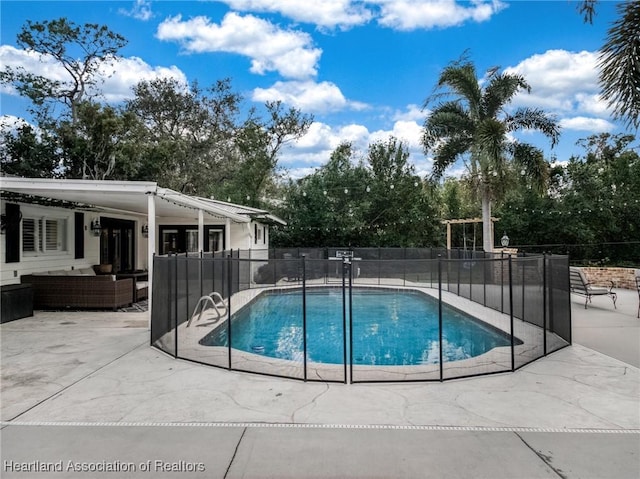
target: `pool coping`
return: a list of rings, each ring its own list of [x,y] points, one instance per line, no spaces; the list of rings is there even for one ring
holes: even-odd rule
[[[229,369],[230,359],[233,371],[237,371],[311,381],[332,382],[394,382],[441,381],[440,364],[386,366],[330,364],[308,362],[305,376],[303,361],[279,359],[231,348],[231,354],[227,347],[205,346],[200,344],[201,339],[226,323],[227,317],[218,319],[206,325],[206,318],[188,328],[186,321],[178,326],[177,358],[221,368]],[[471,377],[512,371],[544,356],[542,334],[546,334],[541,327],[514,317],[514,336],[523,343],[513,345],[514,359],[512,363],[511,346],[498,347],[474,357],[456,361],[443,361],[442,366],[442,380]],[[442,299],[444,304],[507,335],[511,334],[511,315],[500,312],[447,291],[442,290]],[[300,283],[290,284],[283,283],[259,288],[252,288],[235,293],[230,300],[230,312],[232,317],[263,294],[270,292],[293,291],[303,288]],[[422,284],[367,284],[353,283],[354,287],[361,288],[419,292],[437,300],[440,292]],[[553,333],[548,333],[546,343],[550,342],[547,354],[569,345]],[[312,281],[306,283],[307,289],[328,288],[342,289],[342,285],[316,282]],[[174,338],[170,330],[159,341],[168,336]],[[204,332],[199,328],[211,326]]]

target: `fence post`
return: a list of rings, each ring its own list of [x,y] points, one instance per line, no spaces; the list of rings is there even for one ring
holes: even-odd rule
[[[343,357],[344,379],[344,383],[347,383],[347,333],[346,316],[346,293],[345,274],[346,264],[347,258],[343,258],[342,266],[342,283],[343,323]]]
[[[501,251],[500,261],[501,273],[501,306],[500,310],[504,315],[504,251]]]
[[[443,311],[442,304],[442,262],[441,257],[442,256],[438,255],[438,304],[439,338],[439,357],[440,381],[443,382],[443,349],[442,345],[443,335],[443,319],[442,315]]]
[[[349,263],[349,327],[349,374],[350,382],[353,382],[353,312],[352,301],[353,267],[353,256]]]
[[[510,314],[510,330],[511,352],[511,370],[514,371],[515,369],[515,360],[514,327],[513,304],[513,293],[512,270],[512,257],[513,256],[509,255],[508,263],[509,267],[509,292]]]
[[[203,252],[204,251],[200,250],[199,255],[200,258],[199,263],[199,275],[200,291],[200,295],[198,296],[202,297],[204,292],[203,287],[204,274],[203,273]]]
[[[302,267],[302,292],[303,328],[303,373],[304,381],[307,382],[307,327],[306,304],[306,255],[302,253],[301,257]]]
[[[460,292],[460,288],[461,282],[460,283],[461,271],[461,263],[459,255],[458,256],[456,263],[457,261],[457,295],[460,296],[461,296]]]
[[[525,318],[525,297],[526,291],[525,287],[526,281],[526,272],[527,262],[525,258],[526,258],[526,253],[523,253],[522,268],[522,318],[521,318],[524,322]]]
[[[491,264],[493,267],[493,261],[487,261],[485,256],[484,255],[482,259],[483,271],[483,306],[486,307],[486,299],[487,279],[487,264]],[[493,260],[493,257],[490,259]]]
[[[231,370],[232,368],[232,356],[231,352],[232,342],[231,312],[232,281],[232,273],[231,275],[232,267],[232,252],[227,258],[227,280],[228,286],[227,311],[228,315],[227,328],[228,350],[228,369]]]
[[[545,357],[547,354],[547,339],[546,335],[547,329],[547,301],[546,264],[547,262],[546,253],[543,252],[543,353]]]
[[[175,333],[174,337],[175,343],[175,358],[178,358],[178,269],[177,264],[178,256],[179,255],[175,254],[173,263],[174,265],[174,276],[173,274],[174,282],[174,286],[173,290],[174,296],[174,307],[175,329]]]
[[[185,304],[186,318],[189,318],[189,260],[188,253],[185,253],[185,282],[184,280],[185,286]]]

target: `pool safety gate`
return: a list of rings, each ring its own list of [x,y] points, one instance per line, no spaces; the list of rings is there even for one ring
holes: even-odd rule
[[[518,256],[434,249],[339,249],[273,250],[263,258],[250,258],[251,252],[235,251],[214,254],[155,256],[154,261],[153,300],[151,314],[151,345],[175,357],[226,369],[310,381],[353,383],[360,382],[393,382],[436,381],[512,371],[572,343],[568,257],[553,255]],[[439,340],[429,345],[430,361],[419,365],[393,366],[374,366],[353,363],[353,340],[367,331],[360,331],[353,316],[352,295],[354,287],[381,288],[397,290],[418,290],[438,300]],[[301,352],[292,359],[278,359],[234,348],[234,313],[251,302],[263,291],[301,289],[299,304],[295,305],[297,330],[301,336]],[[342,295],[342,310],[337,321],[343,327],[334,346],[341,349],[342,364],[314,363],[307,353],[308,344],[319,339],[307,335],[307,291],[319,287],[338,288]],[[450,362],[442,356],[446,344],[447,321],[455,321],[443,315],[443,309],[451,307],[460,310],[503,332],[510,340],[510,347],[499,347],[478,356]],[[227,346],[208,346],[201,343],[203,338],[214,330],[226,333]],[[207,311],[200,315],[196,306],[206,297]]]

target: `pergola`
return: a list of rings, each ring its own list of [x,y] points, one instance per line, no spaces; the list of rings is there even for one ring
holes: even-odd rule
[[[484,219],[480,218],[471,218],[469,219],[450,219],[441,221],[442,224],[446,224],[447,230],[447,250],[451,250],[451,224],[462,224],[464,225],[469,224],[482,223]],[[491,243],[493,246],[494,227],[494,223],[500,219],[492,216],[491,219],[491,236],[492,240]]]

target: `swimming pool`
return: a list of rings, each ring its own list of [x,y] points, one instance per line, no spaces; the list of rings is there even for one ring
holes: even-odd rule
[[[353,365],[415,365],[440,363],[438,301],[419,291],[380,289],[354,288],[352,294]],[[298,361],[303,360],[302,290],[265,292],[232,316],[232,347],[243,351],[275,358]],[[334,288],[309,288],[306,293],[307,327],[307,361],[329,364],[342,364],[344,356],[343,299],[342,290]],[[511,346],[511,340],[507,334],[443,304],[443,361],[457,361],[481,355],[497,347]],[[227,328],[223,326],[212,331],[199,341],[205,346],[228,346]],[[349,335],[349,311],[346,307],[346,334]]]

